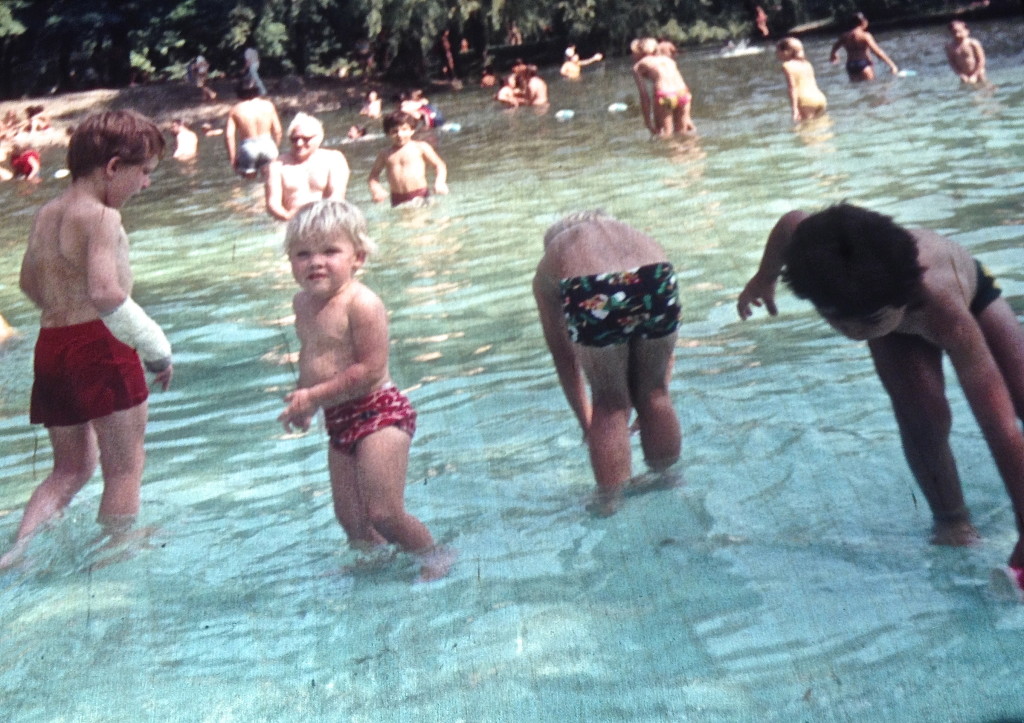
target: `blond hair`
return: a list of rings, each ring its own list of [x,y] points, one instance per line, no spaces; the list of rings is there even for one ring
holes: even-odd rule
[[[314,242],[335,240],[342,235],[351,242],[356,253],[368,257],[377,251],[377,243],[367,234],[367,223],[363,214],[355,205],[343,200],[322,200],[310,203],[300,208],[287,224],[284,243],[285,252],[290,253],[295,244],[300,241]]]
[[[644,55],[655,55],[658,51],[658,41],[652,37],[644,37],[635,41],[635,51],[631,43],[631,51]]]
[[[780,40],[776,46],[777,50],[785,52],[795,58],[801,59],[805,57],[804,47],[801,41],[794,37],[789,36]]]

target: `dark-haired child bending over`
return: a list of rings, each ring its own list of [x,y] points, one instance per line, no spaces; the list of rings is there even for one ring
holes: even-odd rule
[[[764,306],[776,316],[775,289],[780,274],[796,296],[810,300],[820,315],[835,329],[851,339],[867,341],[878,374],[891,399],[906,458],[935,518],[935,544],[966,545],[978,540],[970,518],[950,445],[951,411],[944,389],[943,353],[948,354],[967,399],[988,443],[1013,505],[1018,532],[1024,531],[1024,438],[1018,420],[1024,417],[1024,333],[994,280],[965,248],[929,230],[903,228],[886,216],[844,203],[814,214],[794,210],[782,216],[771,231],[758,269],[738,298],[738,312],[744,320],[752,314],[752,306]],[[1024,543],[1020,538],[1010,556],[1008,574],[1019,591],[1024,585]]]

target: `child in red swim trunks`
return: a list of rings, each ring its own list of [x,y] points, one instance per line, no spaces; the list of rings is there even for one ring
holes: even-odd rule
[[[26,149],[15,147],[10,162],[15,174],[16,178],[28,180],[34,180],[39,177],[41,168],[41,159],[38,151],[30,148]]]
[[[402,111],[397,111],[385,117],[383,123],[384,132],[390,138],[392,145],[379,153],[371,170],[368,181],[374,203],[386,200],[390,196],[379,180],[381,173],[386,171],[392,206],[398,206],[415,200],[421,204],[429,195],[427,176],[427,164],[433,166],[435,173],[434,193],[443,195],[448,193],[447,178],[447,166],[430,144],[412,139],[418,122],[414,116]]]
[[[104,483],[98,518],[113,539],[122,536],[138,511],[144,458],[143,441],[148,412],[148,389],[142,365],[155,374],[155,381],[166,390],[172,378],[171,347],[161,329],[131,298],[133,280],[128,260],[129,246],[118,209],[134,195],[150,185],[150,177],[166,146],[160,129],[147,118],[126,110],[91,115],[76,130],[69,142],[67,162],[73,182],[61,196],[44,205],[36,214],[20,273],[20,288],[41,310],[40,333],[36,348],[30,420],[46,426],[53,450],[54,468],[29,499],[16,536],[14,547],[0,559],[0,568],[15,563],[38,528],[61,512],[101,463]]]
[[[286,430],[307,430],[316,411],[323,407],[330,440],[328,460],[335,514],[353,545],[374,546],[392,543],[421,557],[421,581],[444,577],[451,563],[451,552],[436,546],[426,526],[405,510],[404,497],[407,464],[416,415],[407,398],[392,383],[388,368],[387,312],[378,296],[354,277],[376,245],[367,235],[365,219],[359,209],[345,201],[322,200],[302,207],[288,223],[285,242],[294,277],[301,289],[293,299],[296,329],[300,344],[298,388],[286,396],[287,407],[279,417]]]

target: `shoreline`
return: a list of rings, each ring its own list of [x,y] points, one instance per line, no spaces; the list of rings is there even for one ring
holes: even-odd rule
[[[143,113],[165,130],[174,118],[180,118],[196,131],[205,123],[222,127],[231,108],[237,100],[232,79],[218,78],[206,84],[218,94],[214,101],[204,101],[198,88],[181,80],[157,82],[118,89],[106,88],[0,101],[0,118],[11,111],[24,118],[26,106],[42,104],[51,126],[47,131],[37,131],[29,136],[29,143],[37,149],[65,145],[75,125],[88,114],[99,111],[130,109]],[[399,91],[399,87],[389,83],[378,83],[361,79],[317,78],[306,81],[293,76],[268,80],[270,91],[267,96],[274,104],[282,118],[300,110],[315,114],[322,112],[361,108],[366,91],[375,89],[386,97]],[[442,90],[444,86],[432,86],[431,92]]]

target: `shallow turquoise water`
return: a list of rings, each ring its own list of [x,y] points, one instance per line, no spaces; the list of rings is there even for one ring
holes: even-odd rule
[[[401,213],[370,204],[364,180],[380,140],[343,146],[355,173],[349,196],[366,210],[382,248],[364,277],[391,309],[392,373],[421,412],[410,464],[408,505],[461,558],[448,580],[412,587],[415,565],[404,558],[358,567],[331,512],[321,425],[304,437],[285,439],[274,420],[295,378],[290,356],[298,349],[289,321],[293,284],[280,250],[281,228],[262,214],[260,195],[229,176],[220,139],[202,139],[199,168],[163,163],[152,188],[124,209],[137,278],[136,297],[166,328],[177,351],[174,387],[152,397],[141,525],[157,529],[131,560],[115,561],[93,545],[99,481],[85,488],[62,521],[33,542],[25,565],[0,577],[0,689],[8,719],[23,721],[466,720],[986,720],[1020,718],[1024,607],[998,599],[988,587],[989,570],[1004,560],[1014,539],[1012,513],[984,441],[954,386],[955,444],[968,500],[986,542],[974,550],[929,547],[930,515],[903,461],[889,408],[863,345],[836,338],[805,304],[783,295],[780,318],[738,322],[734,302],[777,215],[795,206],[814,208],[845,198],[953,236],[994,271],[1013,306],[1021,310],[1023,74],[1019,23],[975,25],[989,55],[994,92],[961,89],[944,63],[941,28],[878,36],[889,55],[918,76],[851,87],[840,67],[827,66],[828,39],[807,43],[830,106],[829,122],[795,132],[789,124],[783,80],[772,53],[727,59],[691,52],[680,64],[695,93],[696,139],[651,142],[639,122],[629,69],[615,60],[571,85],[551,76],[552,113],[498,112],[477,88],[436,99],[462,132],[437,136],[453,193],[429,209]],[[672,388],[684,430],[683,486],[632,497],[616,516],[596,519],[584,509],[593,487],[586,455],[543,346],[529,287],[544,229],[564,212],[598,205],[659,238],[680,271],[684,315]],[[26,423],[36,314],[15,288],[21,249],[33,209],[62,187],[51,179],[37,187],[0,186],[8,220],[0,231],[0,309],[24,336],[0,353],[0,536],[13,535],[26,498],[50,468],[46,435]],[[347,108],[324,116],[329,137],[340,138],[356,115]],[[615,101],[631,104],[624,114],[605,110]],[[570,122],[553,117],[562,108],[576,111]]]

